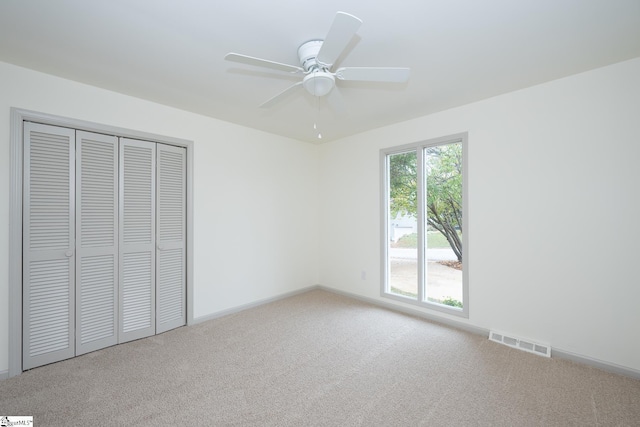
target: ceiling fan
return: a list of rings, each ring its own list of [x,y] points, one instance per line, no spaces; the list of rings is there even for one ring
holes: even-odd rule
[[[409,79],[410,68],[376,67],[342,67],[331,71],[335,62],[345,49],[363,22],[359,18],[344,12],[337,12],[332,25],[324,40],[311,40],[304,43],[298,48],[298,55],[300,66],[287,64],[236,53],[229,53],[225,56],[226,60],[288,72],[305,74],[303,79],[261,104],[260,108],[268,108],[295,91],[301,86],[310,94],[317,97],[322,97],[330,93],[336,85],[336,80],[402,83]]]

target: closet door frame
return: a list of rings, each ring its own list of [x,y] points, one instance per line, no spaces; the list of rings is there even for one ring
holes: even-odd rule
[[[186,200],[187,239],[186,244],[186,281],[187,325],[193,325],[193,153],[193,141],[143,132],[34,111],[11,107],[10,142],[10,185],[9,218],[10,227],[9,240],[9,302],[8,306],[9,316],[9,338],[8,347],[9,365],[8,378],[22,373],[22,331],[23,313],[22,308],[23,300],[22,296],[23,276],[22,268],[23,188],[24,156],[23,136],[24,122],[32,122],[70,128],[82,131],[92,132],[177,146],[186,148],[187,157]]]

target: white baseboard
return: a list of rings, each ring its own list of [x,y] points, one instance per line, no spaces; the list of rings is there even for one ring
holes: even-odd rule
[[[447,319],[395,304],[339,290],[321,285],[318,285],[316,288],[348,297],[372,304],[386,309],[424,318],[430,321],[466,331],[489,338],[489,331],[491,330],[467,324],[455,320]],[[612,363],[599,360],[586,356],[574,353],[551,346],[551,357],[555,357],[568,360],[590,366],[609,372],[630,377],[636,379],[640,379],[640,371],[632,368],[622,366]]]
[[[415,309],[401,306],[388,302],[378,300],[320,285],[316,285],[277,295],[273,297],[260,300],[193,319],[192,325],[211,320],[290,297],[317,289],[323,290],[365,302],[382,308],[423,318],[430,321],[470,332],[485,337],[489,336],[489,329],[479,327],[425,313]],[[640,371],[635,369],[599,360],[557,348],[551,347],[551,356],[560,358],[591,366],[609,372],[634,378],[640,380]],[[0,380],[8,379],[8,370],[0,371]]]
[[[449,319],[423,312],[419,310],[399,305],[393,303],[362,296],[328,287],[322,285],[318,285],[317,288],[323,290],[355,299],[381,307],[392,311],[401,312],[409,315],[426,319],[434,323],[442,324],[454,328],[470,332],[475,334],[484,336],[488,338],[489,334],[489,329],[479,327],[454,320]]]
[[[605,371],[638,379],[640,379],[640,371],[632,368],[626,367],[612,363],[577,354],[564,350],[551,347],[551,356],[560,358],[591,366]]]
[[[301,289],[277,295],[276,296],[259,300],[213,313],[208,315],[198,317],[193,319],[193,321],[188,325],[193,325],[222,317],[239,312],[256,307],[273,302],[284,299],[316,289],[320,286],[314,285],[307,287]]]

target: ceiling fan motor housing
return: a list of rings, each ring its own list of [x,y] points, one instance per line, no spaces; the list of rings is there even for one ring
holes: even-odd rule
[[[315,68],[321,68],[320,64],[318,64],[316,58],[319,51],[323,44],[323,40],[311,40],[301,45],[298,49],[298,55],[300,63],[305,72],[309,72]]]
[[[298,50],[298,54],[301,66],[307,74],[303,80],[303,86],[311,95],[319,97],[324,96],[332,90],[335,84],[335,77],[329,72],[327,68],[317,62],[316,58],[319,51],[323,44],[323,40],[311,40],[301,45]]]

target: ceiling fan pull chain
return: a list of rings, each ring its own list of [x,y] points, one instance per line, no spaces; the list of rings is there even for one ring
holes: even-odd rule
[[[317,103],[316,118],[316,119],[314,123],[314,130],[317,130],[317,137],[318,139],[322,139],[322,135],[317,124],[319,122],[320,114],[320,97],[318,96],[316,96]]]

